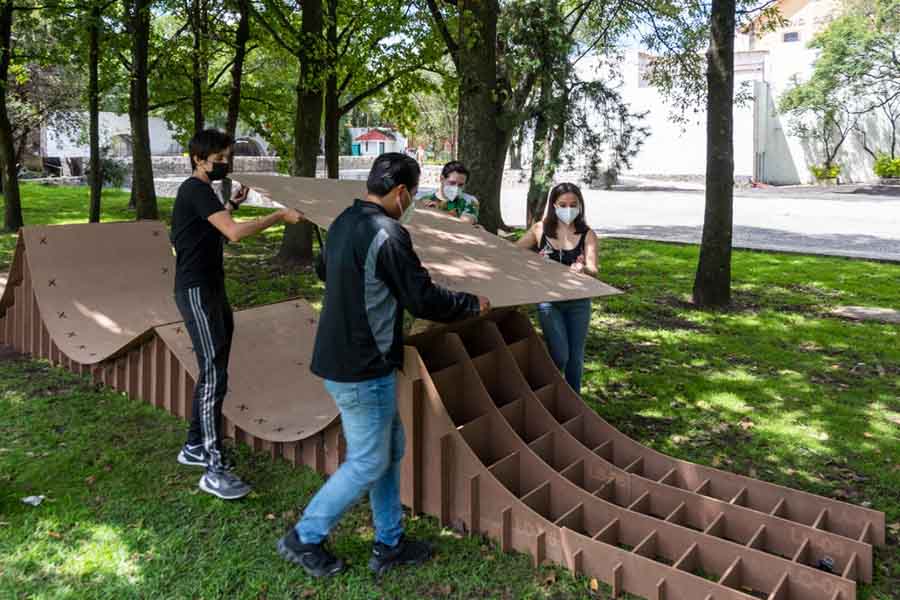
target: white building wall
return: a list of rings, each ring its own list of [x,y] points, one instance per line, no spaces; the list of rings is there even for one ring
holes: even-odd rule
[[[626,75],[621,92],[623,98],[629,105],[632,112],[648,112],[642,124],[649,128],[649,134],[639,154],[632,161],[632,167],[629,172],[633,174],[663,176],[697,176],[705,174],[706,150],[706,111],[704,106],[698,106],[684,116],[687,120],[682,123],[674,119],[675,109],[657,89],[642,82],[640,75],[640,56],[638,51],[633,51],[628,54],[623,70]],[[752,103],[734,107],[734,129],[735,171],[736,177],[750,178],[753,174],[754,157],[753,142],[754,123],[753,119],[754,109]],[[751,81],[758,76],[753,73],[737,73],[736,86],[742,81]]]
[[[817,53],[806,46],[817,32],[824,28],[841,9],[838,0],[784,0],[781,4],[782,15],[788,19],[788,25],[759,37],[739,33],[735,42],[736,92],[744,81],[753,91],[753,101],[734,108],[734,144],[736,180],[747,177],[773,184],[813,183],[810,166],[823,162],[821,152],[811,143],[792,134],[788,117],[778,114],[777,105],[796,77],[803,82],[811,76]],[[687,123],[679,124],[672,119],[673,108],[657,90],[641,83],[639,74],[643,62],[637,49],[627,53],[622,72],[626,75],[620,93],[634,112],[650,111],[644,122],[650,129],[650,136],[635,159],[629,172],[636,175],[701,176],[705,173],[706,139],[706,114],[704,106],[698,106],[687,116]],[[850,134],[836,160],[842,166],[841,181],[868,181],[874,179],[871,157],[865,153],[857,136]],[[873,116],[866,125],[871,138],[883,134],[887,121]]]
[[[49,157],[89,157],[88,134],[88,113],[79,113],[82,124],[81,131],[70,132],[56,129],[52,126],[47,126],[42,134],[42,155]],[[155,156],[180,155],[185,151],[175,137],[175,132],[163,118],[150,117],[148,121],[151,145],[151,154]],[[128,115],[108,112],[101,112],[99,116],[100,146],[111,146],[116,138],[131,137],[130,119]],[[264,152],[268,153],[268,144],[258,135],[249,136],[241,135],[239,131],[239,137],[249,137],[259,144]]]

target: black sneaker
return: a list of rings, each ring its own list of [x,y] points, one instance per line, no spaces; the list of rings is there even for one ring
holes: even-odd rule
[[[251,487],[240,479],[232,471],[214,471],[208,470],[201,478],[199,482],[199,488],[204,491],[225,500],[234,500],[242,498],[251,492]]]
[[[373,546],[373,555],[369,563],[370,569],[378,576],[382,576],[397,565],[419,565],[429,560],[433,553],[431,545],[426,542],[413,540],[402,537],[394,547],[377,542]]]
[[[302,567],[310,576],[318,578],[335,575],[344,569],[344,562],[332,554],[324,547],[324,543],[312,544],[305,544],[300,541],[295,529],[292,529],[277,542],[277,551],[285,559]]]
[[[180,464],[188,466],[205,467],[207,466],[207,462],[206,453],[202,445],[191,446],[185,443],[178,455],[177,460]]]
[[[185,443],[178,455],[177,460],[182,465],[208,468],[208,456],[202,445],[192,446]],[[223,469],[227,471],[234,471],[234,462],[229,454],[225,451],[221,452],[223,465]]]

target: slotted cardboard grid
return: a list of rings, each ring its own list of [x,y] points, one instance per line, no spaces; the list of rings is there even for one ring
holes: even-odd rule
[[[654,499],[645,494],[627,508],[608,503],[577,485],[584,477],[584,448],[577,444],[556,442],[569,434],[560,422],[547,411],[530,432],[522,418],[529,400],[541,407],[524,374],[520,372],[510,349],[502,346],[486,352],[479,346],[477,359],[469,358],[470,367],[459,352],[461,338],[450,333],[436,342],[454,346],[456,363],[471,377],[474,369],[482,384],[466,383],[466,397],[472,408],[459,430],[460,435],[493,476],[512,494],[532,510],[537,517],[605,544],[611,544],[667,566],[675,564],[688,550],[690,540],[701,549],[691,555],[690,574],[714,574],[719,588],[735,589],[743,596],[748,589],[767,596],[778,589],[781,572],[809,579],[811,570],[801,565],[775,558],[755,549],[705,533],[691,532],[657,517],[651,517],[637,510],[641,502],[651,509]],[[849,594],[855,589],[851,582],[832,576],[831,585],[841,587]],[[453,394],[453,379],[443,378],[436,391]],[[803,588],[796,597],[813,597],[814,590]],[[503,385],[498,382],[497,373],[503,373]],[[503,335],[482,334],[495,339]],[[725,525],[721,517],[715,526]],[[615,529],[607,526],[615,520]]]
[[[637,443],[614,428],[586,405],[566,384],[560,373],[554,369],[549,354],[525,316],[516,312],[507,312],[498,318],[498,325],[520,367],[534,389],[546,384],[539,397],[546,399],[549,410],[572,416],[581,415],[584,419],[578,424],[584,444],[618,467],[636,476],[710,498],[757,513],[757,517],[764,515],[806,526],[812,543],[822,539],[819,533],[823,532],[855,542],[844,544],[855,552],[862,549],[859,545],[884,545],[884,513],[707,467],[671,458]],[[871,562],[862,568],[866,573],[862,579],[871,578]],[[555,386],[551,397],[550,386]]]

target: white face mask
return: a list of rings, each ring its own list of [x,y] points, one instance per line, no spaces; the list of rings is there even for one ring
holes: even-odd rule
[[[578,207],[562,207],[556,206],[555,211],[558,219],[567,225],[571,224],[578,216],[580,211]]]
[[[410,203],[406,209],[404,210],[400,201],[400,195],[397,196],[397,201],[401,208],[401,214],[398,220],[404,226],[408,224],[411,220],[415,211],[415,202],[411,195],[409,195]]]
[[[445,198],[449,201],[454,201],[460,194],[460,187],[456,185],[450,184],[445,184],[443,190],[443,194]]]

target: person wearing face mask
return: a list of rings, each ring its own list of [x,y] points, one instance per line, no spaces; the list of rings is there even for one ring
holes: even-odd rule
[[[242,187],[224,207],[210,183],[222,179],[228,174],[228,158],[234,141],[224,133],[211,129],[197,133],[190,142],[189,149],[193,173],[179,188],[173,209],[170,239],[176,252],[175,299],[198,360],[199,374],[194,391],[192,417],[186,441],[177,458],[180,464],[206,468],[198,484],[201,490],[226,500],[241,498],[250,492],[250,487],[240,479],[222,457],[222,406],[227,389],[228,363],[234,325],[230,306],[226,295],[223,262],[223,244],[225,239],[236,242],[280,222],[297,223],[304,217],[294,209],[283,209],[257,221],[235,222],[231,216],[250,191]]]
[[[403,360],[403,308],[417,317],[446,322],[472,317],[490,309],[489,300],[469,294],[451,291],[434,284],[415,252],[405,224],[412,215],[420,171],[417,161],[401,153],[385,153],[376,159],[367,178],[367,196],[343,211],[329,228],[324,256],[320,256],[316,272],[327,284],[310,369],[321,378],[339,408],[346,447],[346,459],[307,505],[299,522],[277,544],[278,553],[316,578],[341,572],[345,563],[325,549],[324,540],[341,517],[365,492],[369,495],[376,534],[369,566],[378,576],[398,565],[420,564],[431,557],[429,544],[404,537],[400,493],[400,465],[406,442],[395,399],[396,373]]]
[[[535,223],[517,243],[518,246],[535,250],[549,260],[558,262],[569,267],[572,272],[597,275],[597,236],[585,222],[583,196],[578,186],[570,183],[561,183],[553,188],[549,194],[547,214],[543,220]],[[584,351],[591,315],[591,299],[580,299],[568,301],[542,303],[538,305],[538,316],[551,356],[573,390],[580,394],[584,357]]]
[[[426,208],[438,208],[453,214],[462,221],[473,225],[477,224],[479,211],[479,203],[475,197],[465,193],[464,189],[469,176],[469,170],[459,161],[453,161],[448,163],[443,167],[440,179],[440,186],[437,191],[421,199]]]

